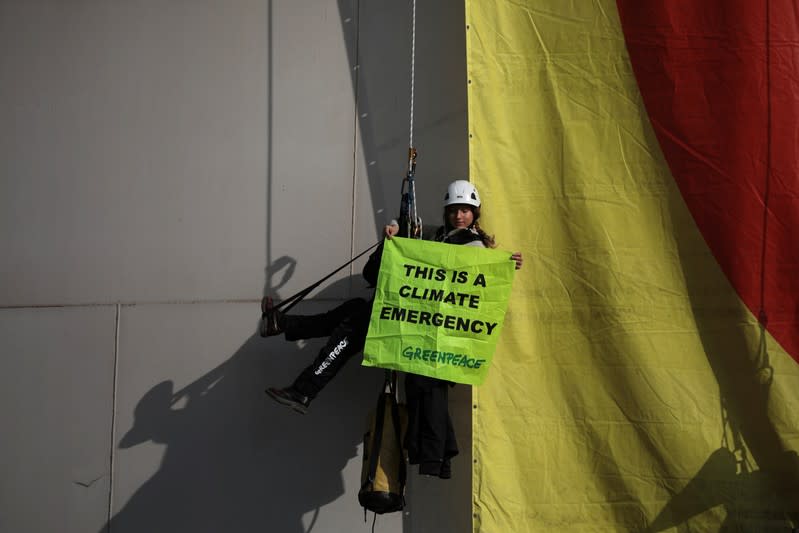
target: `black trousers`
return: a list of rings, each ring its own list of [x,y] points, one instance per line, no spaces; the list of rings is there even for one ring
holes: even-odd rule
[[[370,319],[372,302],[359,298],[347,301],[328,312],[316,315],[287,315],[285,323],[285,339],[292,340],[329,337],[312,364],[305,368],[294,382],[293,387],[300,393],[313,399],[338,372],[351,357],[363,349]]]
[[[451,476],[450,459],[459,453],[455,434],[448,407],[448,390],[451,384],[449,382],[414,374],[406,374],[405,386],[408,415],[408,428],[405,439],[405,444],[410,464],[419,464],[419,472],[423,475],[437,476],[446,479]]]

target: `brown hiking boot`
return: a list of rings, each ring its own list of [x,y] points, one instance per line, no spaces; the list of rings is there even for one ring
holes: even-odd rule
[[[284,330],[283,324],[284,320],[284,316],[282,312],[274,308],[272,297],[264,297],[261,302],[262,316],[260,326],[260,335],[263,337],[267,337],[281,334]]]

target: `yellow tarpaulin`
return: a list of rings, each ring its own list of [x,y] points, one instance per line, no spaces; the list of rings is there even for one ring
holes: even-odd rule
[[[516,278],[504,330],[486,383],[474,389],[473,450],[474,531],[486,533],[573,531],[718,531],[724,526],[753,531],[789,531],[799,510],[795,488],[799,442],[799,364],[777,344],[739,297],[706,244],[676,184],[651,125],[630,62],[615,1],[524,1],[466,0],[470,157],[470,178],[483,197],[483,225],[504,249],[524,251],[525,265]],[[762,469],[764,460],[787,476]]]

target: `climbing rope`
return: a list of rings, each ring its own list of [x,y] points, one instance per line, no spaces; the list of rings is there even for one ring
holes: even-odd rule
[[[410,74],[410,105],[409,148],[413,149],[414,104],[415,82],[415,51],[416,29],[416,0],[412,0],[411,42],[411,51]]]
[[[415,52],[416,30],[416,0],[412,0],[411,35],[410,84],[410,108],[409,131],[408,169],[402,184],[401,195],[402,196],[399,221],[400,227],[400,236],[420,239],[422,223],[418,213],[416,201],[415,174],[417,152],[413,144],[414,112],[415,80]],[[379,241],[343,265],[313,284],[275,305],[274,309],[281,309],[284,313],[301,301],[312,291],[335,274],[380,244]]]
[[[759,381],[762,385],[770,385],[773,379],[773,368],[770,364],[766,340],[766,328],[768,324],[768,318],[766,306],[766,261],[768,234],[769,202],[771,189],[772,165],[772,88],[771,65],[771,21],[770,2],[765,2],[765,50],[766,84],[766,160],[764,175],[763,208],[760,258],[759,305],[757,316],[760,326],[761,339],[759,348],[757,376]]]
[[[411,33],[410,87],[410,108],[409,131],[408,166],[406,177],[403,180],[401,190],[401,202],[399,219],[400,229],[399,236],[421,239],[422,235],[422,221],[418,214],[416,198],[415,174],[417,151],[413,144],[414,120],[415,72],[416,11],[416,0],[412,0]]]

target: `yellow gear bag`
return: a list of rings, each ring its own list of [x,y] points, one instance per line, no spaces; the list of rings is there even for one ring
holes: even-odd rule
[[[387,371],[387,376],[375,410],[369,417],[368,431],[364,436],[364,449],[362,471],[362,485],[358,495],[359,502],[364,508],[364,512],[369,511],[380,514],[403,510],[405,503],[404,495],[407,474],[405,452],[403,448],[403,439],[407,426],[407,413],[404,405],[398,404],[396,396],[396,373],[392,372],[390,378]]]

